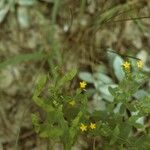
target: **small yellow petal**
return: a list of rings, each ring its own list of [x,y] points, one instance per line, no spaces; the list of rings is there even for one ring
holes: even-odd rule
[[[74,106],[76,104],[75,100],[73,100],[68,103],[72,106]]]
[[[143,63],[140,59],[137,63],[137,67],[140,68],[144,67],[143,66]]]
[[[81,122],[80,129],[82,132],[87,131],[87,126],[82,123]]]
[[[87,84],[85,81],[81,81],[83,82],[80,82],[80,87],[81,89],[85,89],[85,88]]]
[[[125,70],[130,70],[130,66],[131,66],[129,62],[127,62],[127,61],[123,63],[123,66]]]
[[[90,127],[91,129],[95,129],[96,128],[96,124],[94,123],[90,123]]]

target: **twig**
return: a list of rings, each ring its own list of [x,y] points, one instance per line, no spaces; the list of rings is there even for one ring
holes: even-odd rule
[[[111,50],[106,50],[109,52],[117,54],[123,57],[126,57],[138,60],[142,60],[138,58],[133,56],[128,55],[124,55]]]

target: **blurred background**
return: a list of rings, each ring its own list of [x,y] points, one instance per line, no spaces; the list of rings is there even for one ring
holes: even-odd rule
[[[30,113],[36,109],[32,101],[32,96],[36,80],[38,75],[43,72],[48,72],[53,76],[53,70],[56,66],[60,67],[62,72],[64,72],[72,68],[77,68],[79,72],[79,78],[87,80],[90,82],[89,76],[94,72],[100,69],[104,72],[115,82],[117,82],[109,63],[108,58],[108,49],[122,55],[131,55],[142,59],[144,63],[146,72],[149,76],[150,56],[150,1],[148,0],[84,0],[0,0],[0,150],[13,150],[17,144],[19,150],[46,150],[46,141],[38,137],[33,130]],[[149,92],[150,82],[145,88],[147,92]],[[88,143],[82,143],[82,145],[86,145]]]

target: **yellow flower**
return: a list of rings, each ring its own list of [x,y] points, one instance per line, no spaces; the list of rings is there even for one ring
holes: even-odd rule
[[[75,100],[73,100],[68,103],[72,106],[74,106],[76,104]]]
[[[140,68],[144,67],[143,66],[143,63],[140,59],[137,63],[137,67]]]
[[[126,62],[123,63],[123,66],[125,70],[130,70],[130,63],[126,61]]]
[[[90,123],[90,126],[88,126],[92,129],[95,129],[96,128],[96,124],[94,123]]]
[[[82,123],[81,122],[80,129],[82,132],[87,131],[87,126]]]
[[[85,89],[85,88],[87,84],[85,81],[81,81],[83,82],[80,82],[80,87],[81,89]]]

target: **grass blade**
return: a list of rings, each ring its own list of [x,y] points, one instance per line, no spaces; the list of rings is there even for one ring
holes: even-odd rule
[[[40,60],[44,58],[45,56],[46,55],[40,52],[35,52],[33,53],[27,54],[23,54],[16,56],[15,56],[4,61],[0,63],[0,69],[2,69],[8,66],[9,65],[14,65],[18,64],[22,62],[33,60]]]

